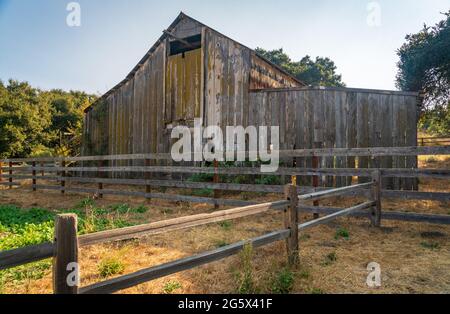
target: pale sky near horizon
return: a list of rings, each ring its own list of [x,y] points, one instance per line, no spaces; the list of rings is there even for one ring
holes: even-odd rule
[[[139,0],[120,1],[116,0],[79,0],[81,11],[81,27],[69,27],[66,23],[68,0],[43,0],[37,1],[15,0],[0,0],[0,80],[5,81],[11,78],[29,82],[33,85],[44,89],[59,88],[66,90],[81,90],[91,93],[103,94],[126,76],[181,11],[251,48],[261,47],[267,49],[283,48],[295,61],[306,55],[329,57],[337,64],[337,72],[343,75],[343,80],[349,87],[383,89],[395,89],[396,63],[398,59],[395,51],[403,44],[405,35],[419,31],[425,23],[431,26],[444,18],[441,13],[450,10],[450,0],[382,0],[378,1],[360,0],[333,1],[329,0],[304,1],[284,0],[233,0],[187,1],[175,0],[162,2]],[[378,2],[380,10],[380,26],[371,26],[366,20],[372,11],[367,8],[370,2]]]

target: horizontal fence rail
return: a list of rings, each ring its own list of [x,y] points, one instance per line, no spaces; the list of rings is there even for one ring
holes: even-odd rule
[[[2,170],[27,172],[34,171],[59,172],[63,171],[70,172],[84,172],[101,173],[116,172],[145,173],[169,173],[210,174],[237,175],[264,175],[259,168],[241,167],[229,168],[191,167],[152,166],[106,167],[35,167],[25,166],[20,168],[1,167]],[[343,176],[349,176],[370,177],[374,169],[342,168],[281,168],[268,174],[273,175],[299,175],[311,176],[320,175]],[[381,171],[385,177],[395,177],[399,176],[407,178],[427,177],[430,178],[444,178],[450,175],[450,169],[414,169],[400,168],[396,169],[392,168],[376,168]],[[11,177],[7,174],[3,174],[2,177]]]
[[[384,147],[362,148],[335,148],[313,149],[282,150],[278,151],[271,151],[271,153],[277,153],[281,157],[321,157],[370,156],[378,157],[387,156],[408,156],[431,155],[446,155],[450,154],[450,145],[445,146],[411,147]],[[87,161],[99,161],[122,160],[172,160],[171,154],[163,153],[158,154],[131,154],[115,155],[93,156],[69,157],[53,157],[31,158],[13,158],[0,160],[0,162],[8,163],[11,162],[15,163],[22,162],[51,162],[72,161],[76,162]],[[250,154],[259,152],[250,152],[246,151],[240,153]]]
[[[218,191],[277,193],[283,193],[283,185],[247,184],[219,182],[218,175],[235,176],[245,175],[256,176],[264,175],[258,167],[221,167],[217,165],[212,167],[172,166],[151,166],[147,161],[152,159],[159,160],[166,160],[169,154],[137,154],[129,155],[95,156],[48,158],[7,159],[0,162],[0,185],[12,188],[20,185],[20,180],[33,180],[30,187],[33,191],[40,190],[52,190],[61,192],[86,193],[99,196],[109,195],[138,197],[161,200],[211,204],[218,206],[245,206],[255,204],[255,201],[221,198]],[[336,177],[336,186],[339,177],[347,177],[346,181],[356,176],[361,183],[370,178],[375,170],[379,171],[383,180],[394,180],[398,178],[413,180],[421,178],[449,179],[450,169],[385,168],[318,168],[280,167],[277,171],[269,175],[281,176],[283,181],[288,176],[322,178],[324,186],[330,177]],[[431,154],[450,154],[450,146],[440,146],[436,147],[413,147],[312,149],[279,151],[282,156],[377,156],[391,156]],[[434,192],[412,191],[401,183],[388,189],[381,189],[381,197],[408,200],[429,200],[446,202],[450,200],[450,192]],[[154,179],[152,174],[179,175],[208,174],[214,176],[214,182],[192,182],[184,180],[168,180]],[[213,197],[160,193],[156,193],[152,188],[169,188],[171,187],[181,189],[208,189],[214,192]],[[318,186],[313,180],[313,186],[301,185],[299,192],[303,194],[317,193],[311,201],[319,201],[321,195],[330,188]],[[102,166],[104,161],[144,159],[146,166]],[[342,191],[336,190],[337,196],[369,195],[369,191],[356,185],[352,187],[344,187]],[[131,191],[118,188],[113,189],[103,187],[108,185],[146,186],[146,191]],[[128,178],[113,178],[108,176],[115,174],[132,174],[143,175],[146,179]],[[100,161],[99,166],[77,166],[68,162],[85,162],[87,161]],[[92,184],[97,186],[73,186],[77,184]],[[324,198],[333,197],[326,193]],[[18,167],[19,162],[25,163]]]
[[[238,253],[242,250],[245,245],[250,245],[254,247],[260,247],[278,241],[286,239],[290,235],[290,230],[281,230],[248,240],[243,241],[210,251],[181,259],[126,275],[88,286],[80,289],[80,294],[107,294],[135,286],[142,283],[196,267],[222,259]]]
[[[56,243],[47,243],[8,251],[0,252],[0,270],[51,257],[54,258],[54,293],[111,293],[137,285],[148,281],[219,260],[238,253],[247,245],[258,247],[282,240],[287,239],[286,246],[289,264],[298,264],[298,232],[316,226],[328,223],[339,217],[350,216],[365,217],[370,219],[372,226],[379,227],[381,219],[381,178],[379,170],[372,174],[372,182],[339,188],[324,190],[303,195],[298,195],[299,189],[292,185],[284,186],[285,199],[280,201],[251,205],[208,213],[176,218],[158,222],[77,236],[63,240],[64,236],[70,237],[70,232],[65,232],[63,227],[72,219],[74,215],[59,215],[55,224],[55,235]],[[65,250],[64,246],[58,245],[58,241],[64,241],[74,248],[114,241],[119,241],[142,237],[214,223],[227,220],[236,219],[269,212],[284,212],[285,229],[269,233],[249,240],[243,241],[220,248],[142,270],[116,278],[97,283],[81,288],[68,288],[64,286],[63,274],[65,270],[55,268],[61,267],[61,260],[78,259],[78,253]],[[370,199],[358,205],[343,209],[328,208],[306,205],[305,202],[352,193]],[[385,211],[382,219],[398,219],[408,221],[422,221],[436,223],[450,223],[450,218],[437,215],[389,212]],[[311,211],[324,213],[328,216],[301,223],[298,222],[298,212]],[[76,227],[76,215],[74,224],[69,224],[68,228]],[[67,219],[58,218],[64,216],[72,216]]]

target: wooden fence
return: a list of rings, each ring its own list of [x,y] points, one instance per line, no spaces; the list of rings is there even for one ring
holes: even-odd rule
[[[104,195],[114,195],[135,196],[150,199],[162,199],[172,201],[180,201],[204,203],[229,206],[242,206],[254,204],[250,201],[220,198],[219,190],[246,192],[283,193],[283,185],[244,184],[219,182],[219,176],[262,176],[258,167],[219,167],[217,163],[212,167],[195,167],[178,165],[166,166],[150,166],[151,161],[170,160],[170,154],[139,154],[135,155],[98,156],[43,158],[9,159],[0,161],[0,179],[5,178],[0,184],[11,187],[20,185],[20,180],[32,180],[31,189],[35,191],[40,190],[55,190],[63,193],[70,192],[96,194],[100,197]],[[384,183],[389,180],[396,180],[401,183],[408,180],[416,180],[421,177],[446,179],[450,174],[450,169],[379,168],[382,182],[382,197],[406,199],[445,201],[450,201],[449,193],[429,192],[402,190],[400,184],[396,190],[387,189]],[[372,158],[390,156],[450,154],[450,146],[431,147],[367,148],[339,149],[286,150],[279,152],[281,158],[324,157],[368,156]],[[281,177],[313,177],[321,179],[312,181],[322,181],[325,185],[329,177],[335,178],[346,177],[349,186],[354,176],[358,177],[358,183],[367,182],[372,175],[374,168],[304,168],[283,166],[270,175]],[[214,197],[205,197],[159,193],[154,188],[168,188],[191,189],[214,189]],[[144,166],[101,166],[108,161],[146,161]],[[195,174],[209,174],[215,178],[211,182],[193,182],[182,179]],[[331,189],[317,183],[315,186],[300,186],[300,192],[305,193]],[[106,188],[107,185],[145,187],[144,191]],[[109,176],[113,173],[124,173],[131,177],[135,174],[141,175],[143,179],[129,178],[116,178]],[[157,174],[168,174],[170,180],[158,178]],[[93,166],[76,165],[85,162],[97,164]],[[53,186],[47,182],[56,182]],[[349,192],[350,197],[355,193]]]
[[[141,225],[105,231],[78,236],[76,232],[77,228],[77,216],[73,214],[57,215],[55,222],[55,239],[53,243],[46,243],[8,251],[0,252],[0,270],[52,257],[53,261],[53,288],[55,294],[100,294],[111,293],[128,288],[152,280],[219,260],[239,253],[246,244],[255,247],[261,247],[277,241],[286,240],[286,246],[288,262],[293,268],[299,264],[299,251],[298,232],[325,223],[340,217],[363,211],[370,220],[372,226],[379,227],[381,222],[380,182],[379,172],[375,170],[372,182],[321,192],[302,195],[298,195],[297,186],[287,184],[284,188],[284,199],[279,201],[224,210],[211,213],[194,215]],[[270,212],[275,211],[283,212],[284,220],[284,229],[276,231],[251,239],[242,241],[213,250],[187,257],[87,286],[79,289],[79,247],[108,242],[132,239],[229,220]],[[302,209],[301,204],[307,201],[318,200],[342,194],[349,191],[369,191],[369,201],[344,209],[321,218],[303,223],[299,223],[298,214]]]
[[[418,145],[421,146],[429,146],[446,145],[450,145],[450,135],[446,135],[448,136],[430,137],[422,137],[418,138]]]
[[[214,182],[192,182],[175,180],[137,179],[124,179],[106,178],[100,175],[111,172],[172,173],[197,173],[237,175],[261,175],[259,169],[248,167],[235,167],[221,168],[215,162],[215,167],[151,166],[99,167],[76,166],[76,162],[101,162],[109,160],[143,160],[166,159],[168,155],[139,155],[15,159],[1,160],[6,166],[0,165],[0,178],[8,178],[2,184],[11,187],[19,184],[12,179],[32,179],[32,191],[43,189],[88,193],[138,196],[178,201],[198,202],[240,207],[135,226],[78,236],[76,232],[77,217],[73,215],[61,215],[56,218],[55,229],[55,242],[0,252],[0,270],[48,258],[53,257],[53,285],[55,293],[111,293],[161,277],[225,258],[238,253],[247,244],[258,247],[285,239],[289,264],[294,266],[299,263],[299,253],[298,232],[333,220],[342,216],[369,217],[372,226],[380,226],[382,219],[445,224],[450,224],[450,215],[439,215],[386,211],[381,212],[382,198],[423,199],[449,202],[450,193],[384,190],[382,182],[385,177],[417,178],[421,177],[449,179],[450,169],[357,169],[281,168],[274,174],[280,176],[292,176],[292,181],[296,182],[296,176],[356,176],[370,179],[366,182],[339,188],[307,187],[298,187],[294,185],[267,185],[219,183],[216,176]],[[220,248],[153,267],[81,288],[78,283],[68,285],[67,277],[80,270],[76,267],[72,269],[67,265],[77,265],[79,247],[107,242],[138,238],[233,219],[270,212],[281,210],[284,214],[284,229]],[[280,156],[288,157],[315,156],[386,156],[450,154],[450,146],[432,147],[370,148],[346,149],[324,149],[281,151]],[[156,193],[151,191],[151,187],[170,187],[194,189],[208,188],[219,190],[284,193],[284,199],[257,205],[248,201]],[[309,206],[308,202],[314,202],[336,196],[351,196],[366,197],[368,201],[346,209],[315,206]],[[145,192],[104,189],[103,184],[145,186]],[[326,215],[301,224],[298,219],[298,212],[312,212]],[[96,184],[97,188],[75,187],[69,186],[65,183],[74,182]],[[56,180],[58,185],[38,185],[37,180]],[[100,177],[83,177],[87,173],[95,173]]]

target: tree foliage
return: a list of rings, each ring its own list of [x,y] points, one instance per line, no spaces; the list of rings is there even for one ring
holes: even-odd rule
[[[337,68],[333,61],[328,58],[318,57],[314,60],[308,55],[304,57],[299,61],[292,61],[290,57],[284,52],[282,48],[274,50],[268,51],[261,48],[255,48],[257,53],[280,67],[308,85],[321,86],[325,86],[344,87],[345,85],[342,80],[342,76],[336,73]]]
[[[32,87],[26,82],[21,82],[10,79],[6,85],[0,81],[0,157],[21,157],[51,155],[64,153],[71,154],[75,153],[79,146],[78,140],[82,131],[83,110],[95,100],[95,96],[89,95],[83,92],[73,91],[67,92],[60,90],[43,91]],[[65,138],[69,136],[70,141],[60,140]]]
[[[432,132],[439,133],[444,133],[449,132],[450,116],[449,110],[450,96],[450,11],[449,11],[443,20],[431,27],[424,25],[423,29],[415,34],[410,34],[405,37],[406,41],[397,52],[400,59],[398,63],[398,71],[396,83],[398,88],[405,91],[421,91],[425,97],[421,108],[422,118],[421,124]]]

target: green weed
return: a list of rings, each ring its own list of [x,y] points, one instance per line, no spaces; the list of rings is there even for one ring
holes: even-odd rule
[[[99,265],[98,268],[99,273],[102,278],[106,278],[114,275],[123,273],[125,267],[121,261],[118,258],[110,257],[102,260]]]
[[[176,281],[170,281],[166,283],[165,282],[163,289],[163,293],[168,294],[172,293],[176,290],[181,288],[182,287],[180,283]]]
[[[294,275],[292,271],[286,268],[283,268],[282,270],[278,272],[272,280],[270,289],[272,293],[279,294],[289,294],[292,289],[294,282]]]
[[[349,232],[344,228],[340,228],[336,231],[335,235],[335,239],[338,240],[340,238],[349,239]]]

